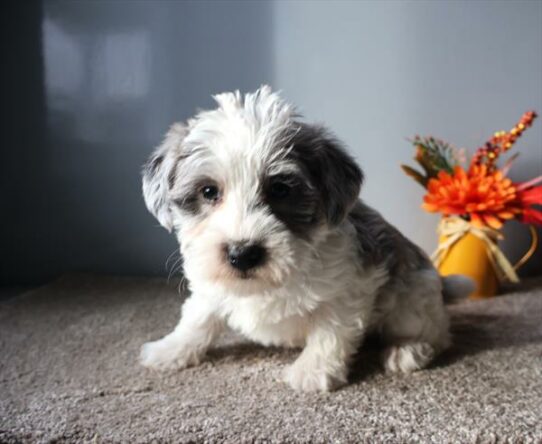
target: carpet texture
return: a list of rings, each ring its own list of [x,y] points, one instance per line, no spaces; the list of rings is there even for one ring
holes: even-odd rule
[[[0,304],[0,442],[322,442],[542,442],[542,290],[533,290],[479,302],[467,302],[451,307],[455,345],[429,369],[407,376],[388,376],[379,367],[377,346],[369,343],[360,351],[348,386],[330,394],[299,394],[277,381],[283,368],[294,360],[298,351],[258,347],[231,333],[224,336],[201,366],[173,374],[157,374],[140,367],[136,361],[140,344],[169,332],[177,321],[181,299],[174,284],[155,279],[109,278],[90,276],[72,276]]]

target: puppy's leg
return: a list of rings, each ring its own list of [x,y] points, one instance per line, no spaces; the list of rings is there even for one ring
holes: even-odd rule
[[[218,315],[215,305],[209,300],[192,294],[183,305],[181,319],[174,331],[159,340],[143,344],[140,355],[140,361],[143,366],[158,370],[175,370],[198,364],[213,341],[223,328],[223,321]]]
[[[441,324],[434,323],[432,320],[421,321],[424,325],[422,334],[409,336],[407,332],[410,328],[400,323],[395,324],[393,327],[389,328],[386,334],[386,342],[389,344],[383,354],[383,361],[384,367],[387,372],[394,372],[409,373],[427,367],[437,355],[449,347],[450,343],[448,331],[448,320],[444,316]],[[406,330],[404,334],[400,333],[403,326]]]
[[[361,322],[354,323],[341,323],[331,319],[324,319],[320,317],[313,322],[312,328],[308,335],[305,348],[295,362],[285,370],[284,379],[293,389],[305,391],[329,391],[339,387],[347,382],[349,360],[357,349],[361,340],[363,330],[360,326]]]
[[[381,330],[385,341],[388,345],[383,354],[383,363],[386,371],[408,373],[424,368],[441,352],[450,345],[449,326],[449,320],[443,302],[440,283],[438,275],[429,273],[420,274],[424,279],[418,282],[414,288],[408,289],[409,293],[401,293],[394,296],[396,300],[394,307],[384,320],[381,326]]]

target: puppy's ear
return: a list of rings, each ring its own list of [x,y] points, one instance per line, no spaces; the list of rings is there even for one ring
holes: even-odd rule
[[[179,123],[175,123],[167,133],[162,143],[152,154],[143,169],[143,194],[146,205],[149,211],[155,216],[162,226],[171,232],[173,226],[173,222],[170,207],[169,191],[173,184],[175,177],[175,170],[179,161],[182,157],[182,142],[187,134],[187,128]]]
[[[337,225],[342,222],[357,200],[363,179],[363,173],[352,157],[347,153],[340,142],[322,127],[304,124],[300,124],[298,130],[293,138],[293,148],[292,153],[297,153],[298,160],[308,171],[314,185],[319,189],[323,206],[323,211],[330,225]]]

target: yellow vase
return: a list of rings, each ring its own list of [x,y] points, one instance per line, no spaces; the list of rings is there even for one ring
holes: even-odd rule
[[[468,233],[451,246],[448,252],[438,268],[441,275],[445,276],[451,274],[463,274],[473,279],[476,284],[477,288],[469,297],[473,299],[487,298],[496,295],[498,290],[498,279],[487,252],[487,245],[478,237],[470,233]],[[444,235],[439,238],[441,243],[447,239]]]

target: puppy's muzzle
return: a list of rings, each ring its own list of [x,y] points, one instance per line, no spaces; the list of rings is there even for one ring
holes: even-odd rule
[[[266,249],[258,244],[236,243],[228,245],[227,250],[227,258],[231,266],[236,269],[245,272],[261,265],[265,262],[266,256]]]

